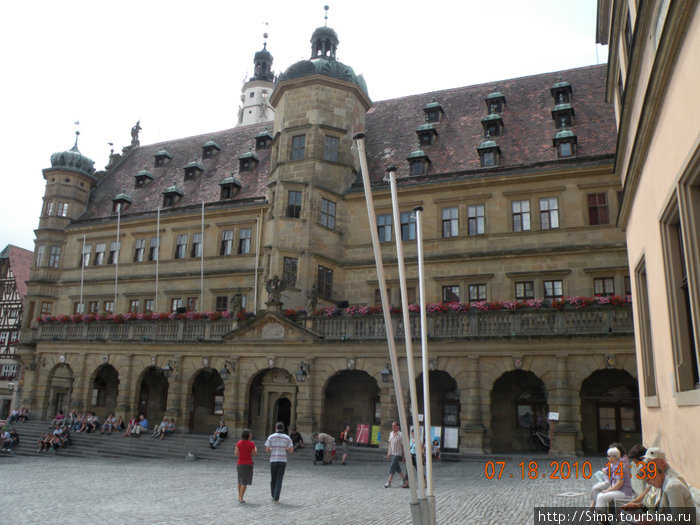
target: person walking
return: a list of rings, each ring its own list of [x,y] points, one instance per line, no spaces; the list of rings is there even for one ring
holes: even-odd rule
[[[348,453],[349,444],[354,440],[350,435],[350,427],[348,424],[340,434],[339,440],[340,442],[340,447],[342,456],[341,457],[341,461],[342,465],[346,465],[346,460]]]
[[[391,482],[395,473],[398,473],[402,480],[401,488],[408,488],[408,481],[401,469],[400,464],[404,455],[403,439],[398,422],[394,421],[392,424],[392,431],[389,438],[389,446],[386,458],[391,460],[388,480],[383,487],[390,488],[391,486]]]
[[[270,483],[272,500],[276,503],[280,503],[279,502],[283,479],[287,463],[286,452],[293,453],[294,449],[293,443],[290,437],[284,433],[285,425],[281,422],[277,422],[275,426],[275,432],[267,437],[265,444],[266,452],[270,453],[270,459],[271,479]]]
[[[253,472],[254,465],[253,456],[257,456],[257,449],[252,439],[252,432],[248,429],[244,429],[241,434],[241,440],[236,443],[235,448],[235,457],[237,457],[238,489],[238,499],[239,503],[245,503],[244,496],[247,486],[252,484]]]

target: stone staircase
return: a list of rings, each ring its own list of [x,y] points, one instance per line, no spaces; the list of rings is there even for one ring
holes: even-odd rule
[[[71,433],[72,444],[55,452],[37,452],[37,441],[40,434],[49,432],[49,421],[30,420],[26,422],[14,424],[20,436],[20,443],[13,454],[20,456],[59,456],[93,458],[137,458],[146,459],[169,458],[184,460],[189,451],[199,459],[234,462],[233,450],[236,440],[233,436],[223,441],[217,449],[211,449],[208,444],[208,435],[200,434],[174,434],[166,436],[163,440],[154,439],[150,433],[144,433],[138,438],[124,437],[123,432],[111,434]],[[386,450],[360,446],[352,446],[349,451],[349,462],[375,462],[384,460]],[[290,461],[313,461],[314,455],[313,447],[308,444],[305,448],[299,449],[290,457]],[[264,451],[264,440],[255,440],[259,453],[259,459],[267,459],[267,455]]]

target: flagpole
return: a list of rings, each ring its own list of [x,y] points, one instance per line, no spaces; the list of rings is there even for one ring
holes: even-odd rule
[[[258,271],[260,252],[261,236],[262,208],[256,220],[256,236],[257,240],[256,245],[256,254],[254,274],[255,274],[254,281],[254,296],[253,313],[257,315],[258,293]]]
[[[417,479],[419,491],[419,500],[424,517],[427,518],[427,505],[423,464],[423,449],[418,412],[418,407],[413,357],[412,340],[404,260],[403,243],[402,245],[400,214],[398,202],[396,175],[397,167],[391,166],[386,171],[391,192],[393,217],[397,258],[401,295],[404,330],[404,337],[411,404],[411,409],[414,431],[414,438],[416,446],[416,466],[418,474]]]
[[[390,362],[393,370],[393,376],[399,423],[402,430],[404,453],[409,451],[408,427],[406,420],[406,413],[400,376],[398,360],[396,352],[389,301],[388,299],[382,258],[376,225],[376,219],[364,145],[365,134],[360,132],[353,135],[353,139],[357,147],[366,201],[369,223],[369,227],[375,259],[377,273],[389,353]],[[410,496],[410,505],[413,525],[422,525],[423,521],[420,506],[418,502],[414,483],[409,482]],[[409,480],[414,478],[412,465],[409,460],[406,464]]]
[[[423,388],[424,419],[426,430],[427,439],[432,445],[430,406],[430,392],[428,348],[427,333],[428,333],[427,324],[424,273],[423,238],[422,229],[422,207],[418,206],[413,209],[416,216],[416,227],[417,235],[419,290],[421,333]],[[433,488],[432,452],[431,447],[426,449],[426,475],[428,508],[428,523],[432,525],[436,524],[436,509]]]
[[[156,241],[155,254],[156,264],[155,287],[155,306],[154,308],[155,312],[159,312],[158,306],[159,294],[159,258],[160,236],[160,205],[157,209],[157,222]]]
[[[200,297],[198,311],[202,311],[203,307],[203,298],[204,276],[204,207],[205,203],[203,199],[202,203],[201,214],[201,242],[200,265]]]
[[[85,314],[84,309],[84,278],[85,256],[85,250],[86,236],[84,233],[83,237],[81,257],[81,269],[80,292],[80,315]]]
[[[118,270],[119,266],[120,246],[120,225],[121,205],[121,201],[117,205],[117,234],[115,260],[115,276],[114,293],[113,314],[117,314],[117,305],[118,283]]]

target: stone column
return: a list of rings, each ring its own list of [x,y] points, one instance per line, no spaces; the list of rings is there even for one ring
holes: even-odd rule
[[[315,379],[320,376],[319,372],[315,370],[317,363],[314,357],[305,357],[304,361],[311,364],[311,370],[305,382],[301,383],[297,383],[296,406],[295,404],[296,416],[295,420],[297,429],[301,434],[303,438],[307,443],[311,443],[311,437],[312,433],[319,430],[320,420],[320,416],[323,408],[320,401],[322,397],[319,388],[319,382]]]
[[[388,439],[391,431],[391,425],[393,421],[399,421],[398,412],[398,406],[396,400],[393,382],[380,384],[381,416],[380,433],[380,448],[386,448]]]
[[[81,411],[87,410],[90,405],[90,401],[89,397],[91,394],[90,389],[87,384],[88,380],[86,376],[87,362],[87,354],[81,354],[77,359],[77,363],[74,371],[73,384],[71,389],[71,393],[68,405],[70,409]]]
[[[571,393],[568,369],[568,355],[560,355],[556,358],[556,368],[553,372],[552,390],[548,395],[549,412],[558,412],[558,421],[550,421],[551,452],[559,454],[576,454],[576,439],[579,429],[572,417],[571,402]]]
[[[169,384],[166,409],[165,413],[170,420],[175,419],[177,432],[188,432],[184,416],[187,412],[186,402],[187,404],[186,385],[183,385],[183,374],[185,366],[185,356],[180,356],[177,364],[177,368],[168,380]]]
[[[134,414],[133,411],[132,400],[135,399],[135,386],[133,383],[133,365],[134,355],[129,355],[125,357],[127,359],[124,377],[120,373],[120,383],[117,396],[117,410],[126,422]]]
[[[242,402],[245,398],[245,393],[239,391],[241,381],[240,360],[237,358],[226,360],[226,365],[229,369],[234,368],[230,372],[228,379],[224,380],[224,384],[225,388],[224,393],[223,417],[229,430],[232,435],[239,436],[243,429],[246,425],[243,421],[243,409]]]
[[[462,442],[460,448],[462,452],[475,453],[480,454],[484,452],[484,438],[485,428],[482,420],[480,379],[479,362],[479,356],[469,356],[467,360],[466,376],[467,378],[466,387],[461,393],[461,411],[460,418],[462,422]]]

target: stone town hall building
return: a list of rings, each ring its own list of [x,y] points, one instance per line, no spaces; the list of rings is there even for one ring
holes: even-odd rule
[[[313,33],[311,59],[297,62],[276,78],[267,48],[255,54],[255,75],[244,85],[238,125],[232,129],[150,145],[138,143],[138,124],[132,131],[132,144],[99,173],[77,147],[53,155],[44,175],[46,186],[26,304],[23,340],[22,403],[44,418],[59,408],[146,415],[152,421],[170,414],[182,432],[209,432],[221,415],[236,432],[248,426],[260,437],[279,419],[307,435],[315,431],[339,432],[343,425],[377,425],[384,433],[398,413],[389,374],[406,371],[389,370],[383,318],[371,309],[380,302],[369,229],[378,227],[392,304],[400,305],[390,194],[383,173],[392,164],[398,168],[401,231],[406,252],[409,302],[416,303],[417,273],[414,206],[423,206],[427,302],[453,304],[454,311],[429,313],[431,413],[446,449],[475,452],[527,450],[530,425],[545,428],[548,414],[556,411],[553,448],[564,453],[596,450],[619,438],[626,443],[639,440],[639,413],[631,305],[582,305],[570,297],[596,297],[601,304],[630,293],[624,235],[615,227],[621,181],[613,173],[615,122],[613,107],[604,101],[606,66],[594,66],[372,102],[364,80],[336,58],[337,34],[325,26]],[[352,136],[364,130],[378,224],[369,224]],[[485,309],[496,300],[528,307]],[[403,326],[395,316],[400,354]],[[420,338],[416,316],[412,336]]]

